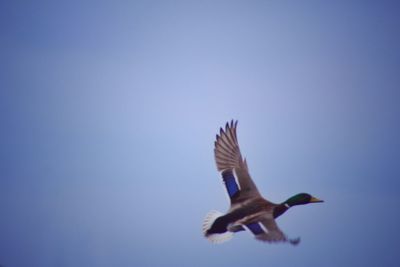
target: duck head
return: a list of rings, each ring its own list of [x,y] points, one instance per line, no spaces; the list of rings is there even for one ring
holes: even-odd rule
[[[302,205],[312,203],[324,202],[324,201],[310,195],[310,194],[305,193],[301,193],[294,196],[293,196],[284,202],[284,204],[286,204],[290,207],[297,205]]]

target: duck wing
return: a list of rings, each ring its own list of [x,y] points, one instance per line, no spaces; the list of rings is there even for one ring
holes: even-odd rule
[[[261,241],[273,243],[271,242],[288,242],[292,244],[292,245],[296,245],[300,242],[300,238],[290,239],[287,238],[285,234],[281,231],[273,218],[269,218],[265,217],[258,222],[254,222],[246,225],[247,228],[255,235],[256,239]]]
[[[232,120],[230,123],[226,123],[225,130],[220,127],[220,132],[216,137],[214,152],[217,169],[222,172],[222,176],[232,204],[243,201],[250,198],[260,197],[260,194],[248,171],[247,162],[242,157],[238,143],[236,130],[237,128],[237,122]]]

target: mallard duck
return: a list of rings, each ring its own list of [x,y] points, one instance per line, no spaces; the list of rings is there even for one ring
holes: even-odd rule
[[[230,199],[230,209],[224,214],[218,211],[211,211],[207,214],[203,224],[203,233],[206,238],[214,243],[220,243],[228,240],[232,238],[234,233],[245,230],[250,230],[257,240],[268,242],[288,242],[294,245],[300,243],[300,238],[289,239],[279,228],[275,220],[278,217],[294,206],[322,202],[323,201],[306,193],[301,193],[293,196],[280,204],[276,204],[263,198],[259,192],[249,173],[246,159],[242,158],[236,133],[237,123],[232,120],[230,123],[226,123],[225,130],[220,127],[220,132],[216,137],[214,152],[217,168],[221,173],[223,181]]]

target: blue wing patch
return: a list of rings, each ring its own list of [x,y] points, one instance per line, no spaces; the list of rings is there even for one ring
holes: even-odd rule
[[[265,233],[265,232],[258,222],[249,224],[246,225],[249,230],[255,235],[257,235]]]
[[[236,180],[231,170],[225,170],[222,174],[223,180],[229,196],[230,198],[231,199],[237,196],[238,196],[240,190]]]

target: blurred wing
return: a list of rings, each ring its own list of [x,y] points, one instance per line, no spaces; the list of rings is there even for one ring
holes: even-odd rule
[[[296,245],[300,242],[300,238],[292,239],[288,239],[285,235],[279,228],[276,223],[274,219],[266,218],[258,222],[252,223],[245,226],[255,235],[256,239],[261,241],[273,243],[271,242],[288,242],[292,244],[292,245]]]
[[[221,171],[224,182],[232,202],[242,201],[246,199],[260,196],[260,195],[256,186],[252,180],[249,174],[246,160],[243,160],[241,155],[236,132],[237,122],[232,121],[226,124],[225,129],[220,128],[220,134],[216,136],[215,147],[214,149],[215,159],[218,171]]]

